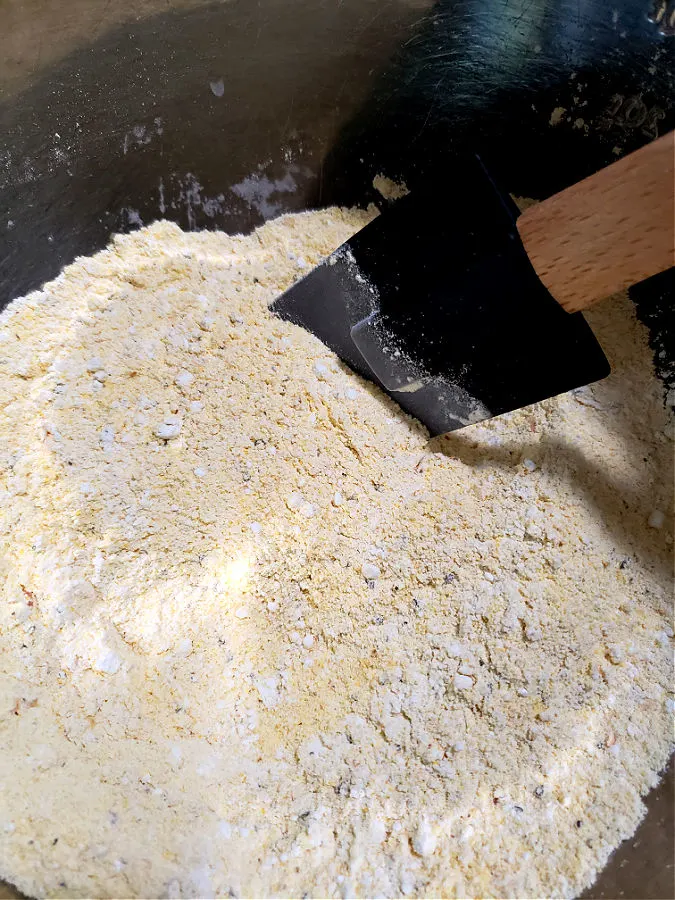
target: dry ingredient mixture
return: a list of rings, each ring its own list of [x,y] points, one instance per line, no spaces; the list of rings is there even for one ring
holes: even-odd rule
[[[672,443],[643,328],[621,295],[588,315],[615,368],[607,381],[433,441],[389,400],[349,371],[311,335],[269,315],[266,304],[364,223],[370,214],[336,209],[277,219],[248,237],[191,233],[165,221],[113,241],[108,250],[69,266],[53,283],[10,306],[0,317],[0,874],[30,895],[120,897],[573,896],[589,883],[614,847],[634,830],[644,812],[641,797],[655,782],[672,742],[671,489]]]
[[[405,184],[397,182],[382,174],[379,174],[374,177],[372,182],[373,186],[385,200],[395,200],[403,197],[410,193]]]

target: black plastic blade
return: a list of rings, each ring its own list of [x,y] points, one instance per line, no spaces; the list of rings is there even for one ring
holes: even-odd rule
[[[271,305],[274,313],[311,331],[358,373],[380,385],[407,412],[419,419],[434,436],[513,410],[608,376],[609,363],[582,314],[567,315],[539,281],[521,244],[515,224],[517,209],[496,188],[478,160],[471,160],[460,178],[453,179],[452,197],[421,195],[405,197],[376,219]]]

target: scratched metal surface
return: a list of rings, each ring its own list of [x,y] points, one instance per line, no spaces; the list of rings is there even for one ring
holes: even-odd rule
[[[450,193],[457,157],[467,149],[480,152],[505,189],[522,196],[545,197],[675,126],[675,76],[672,67],[674,0],[398,0],[225,0],[0,0],[0,306],[51,278],[73,257],[103,248],[111,235],[167,216],[186,228],[251,229],[271,215],[333,202],[364,203],[375,199],[371,178],[380,171],[414,185],[434,179]],[[588,897],[675,897],[671,853],[673,832],[672,771],[654,798],[638,847],[624,846]],[[633,291],[641,317],[648,323],[664,379],[673,381],[675,352],[670,305],[675,281],[672,271]],[[0,885],[0,898],[15,895]]]

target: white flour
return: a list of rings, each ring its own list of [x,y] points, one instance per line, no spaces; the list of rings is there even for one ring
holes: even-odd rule
[[[214,233],[185,234],[166,222],[115,240],[108,250],[72,265],[56,280],[0,315],[0,876],[39,896],[573,896],[589,883],[616,844],[634,830],[644,811],[641,799],[666,761],[672,739],[671,488],[672,445],[644,334],[622,296],[588,315],[616,370],[605,382],[433,442],[378,391],[351,374],[312,336],[267,314],[266,304],[367,220],[364,213],[332,210],[279,219],[246,238]]]

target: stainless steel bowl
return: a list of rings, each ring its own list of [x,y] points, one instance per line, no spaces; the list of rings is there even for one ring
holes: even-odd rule
[[[675,4],[670,0],[407,0],[116,0],[3,0],[0,39],[0,306],[49,279],[76,256],[103,248],[111,235],[166,216],[184,227],[244,231],[279,213],[335,202],[364,204],[376,199],[371,180],[378,173],[404,179],[410,187],[437,178],[451,193],[455,159],[464,150],[480,151],[505,188],[521,196],[544,197],[674,127],[675,89],[672,59]],[[637,838],[620,849],[589,897],[673,897],[673,770],[650,800],[650,812]],[[672,271],[636,289],[634,296],[660,350],[663,376],[669,377],[665,360],[673,360],[673,325],[668,310],[674,282]],[[0,897],[17,896],[1,884]]]

